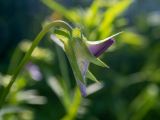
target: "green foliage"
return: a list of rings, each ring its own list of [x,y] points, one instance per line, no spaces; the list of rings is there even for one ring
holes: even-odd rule
[[[40,0],[53,12],[48,18],[44,20],[43,24],[56,19],[62,19],[72,24],[72,26],[77,26],[81,28],[87,40],[98,40],[103,39],[118,32],[123,31],[123,33],[116,37],[116,44],[109,50],[105,56],[102,56],[102,60],[110,66],[110,69],[102,69],[98,68],[93,65],[90,68],[97,77],[97,79],[88,71],[87,77],[94,81],[100,81],[93,84],[92,80],[87,82],[88,87],[87,91],[90,95],[86,98],[82,98],[78,89],[75,85],[73,74],[71,68],[63,51],[58,47],[49,41],[48,42],[49,37],[45,37],[43,42],[37,47],[31,56],[30,63],[33,65],[37,66],[42,77],[39,79],[35,79],[30,69],[26,66],[21,71],[9,94],[3,107],[0,111],[0,119],[9,120],[46,120],[50,119],[59,120],[107,120],[105,119],[114,120],[159,120],[160,116],[160,108],[159,101],[160,97],[159,93],[160,77],[160,66],[159,62],[160,58],[160,48],[159,35],[160,25],[154,18],[158,18],[158,13],[141,13],[141,8],[138,7],[139,1],[136,7],[131,9],[138,10],[134,15],[129,9],[133,1],[129,0],[93,0],[90,4],[80,8],[76,6],[68,7],[54,0]],[[12,72],[13,74],[21,59],[28,50],[31,45],[31,41],[27,40],[23,40],[15,49],[15,51],[10,59],[10,64],[8,70],[4,73],[0,73],[0,95],[10,80]],[[68,37],[66,33],[58,29],[53,29],[54,33]],[[144,0],[142,4],[148,4]]]

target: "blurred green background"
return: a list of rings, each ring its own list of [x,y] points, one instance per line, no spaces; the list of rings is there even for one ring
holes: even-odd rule
[[[160,0],[75,0],[0,0],[0,95],[10,79],[12,73],[23,56],[27,51],[32,41],[41,29],[43,24],[47,22],[59,19],[64,20],[71,24],[71,25],[80,27],[88,40],[98,40],[102,39],[121,31],[124,33],[116,37],[116,43],[100,58],[110,66],[110,69],[100,68],[91,64],[90,68],[101,83],[101,84],[88,81],[88,91],[89,95],[85,98],[81,97],[79,92],[76,87],[73,74],[66,57],[62,50],[50,40],[49,36],[46,35],[44,39],[36,49],[32,56],[30,61],[21,72],[10,93],[3,107],[0,111],[0,120],[160,120],[160,91],[160,30]]]

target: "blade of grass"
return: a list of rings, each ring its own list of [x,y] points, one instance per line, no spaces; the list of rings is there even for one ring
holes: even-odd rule
[[[125,11],[132,2],[132,0],[122,0],[116,4],[108,9],[106,11],[104,15],[104,17],[99,28],[99,33],[100,31],[101,35],[100,37],[103,38],[107,36],[109,36],[109,35],[112,31],[112,24],[116,17],[118,16]]]
[[[79,20],[79,17],[75,11],[71,10],[69,10],[58,3],[53,0],[41,0],[42,2],[43,3],[48,7],[53,10],[56,11],[62,15],[69,20],[72,21],[77,22],[75,21]]]

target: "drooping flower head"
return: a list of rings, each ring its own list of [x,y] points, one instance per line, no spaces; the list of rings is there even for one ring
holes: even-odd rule
[[[114,41],[113,37],[119,34],[119,33],[112,36],[103,40],[93,41],[89,41],[85,39],[80,30],[81,29],[76,28],[74,29],[73,29],[71,34],[68,34],[68,33],[61,30],[55,30],[54,34],[51,34],[51,39],[59,45],[65,52],[68,58],[78,86],[79,86],[82,96],[87,96],[86,89],[86,77],[87,77],[95,81],[97,81],[93,74],[88,70],[90,63],[91,63],[104,67],[108,67],[106,64],[101,61],[98,57],[114,43]]]

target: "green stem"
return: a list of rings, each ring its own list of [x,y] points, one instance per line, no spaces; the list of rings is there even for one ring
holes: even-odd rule
[[[28,62],[33,51],[45,35],[52,27],[61,27],[68,30],[71,34],[72,28],[70,25],[63,21],[57,20],[58,21],[54,21],[45,26],[37,36],[34,40],[30,48],[23,58],[18,66],[14,72],[10,81],[6,88],[4,90],[0,99],[0,109],[4,103],[5,100],[12,86],[21,70],[27,62]]]
[[[78,87],[76,87],[74,91],[75,91],[74,96],[72,103],[71,103],[66,115],[60,120],[74,120],[76,117],[81,103],[82,99],[80,92]]]

